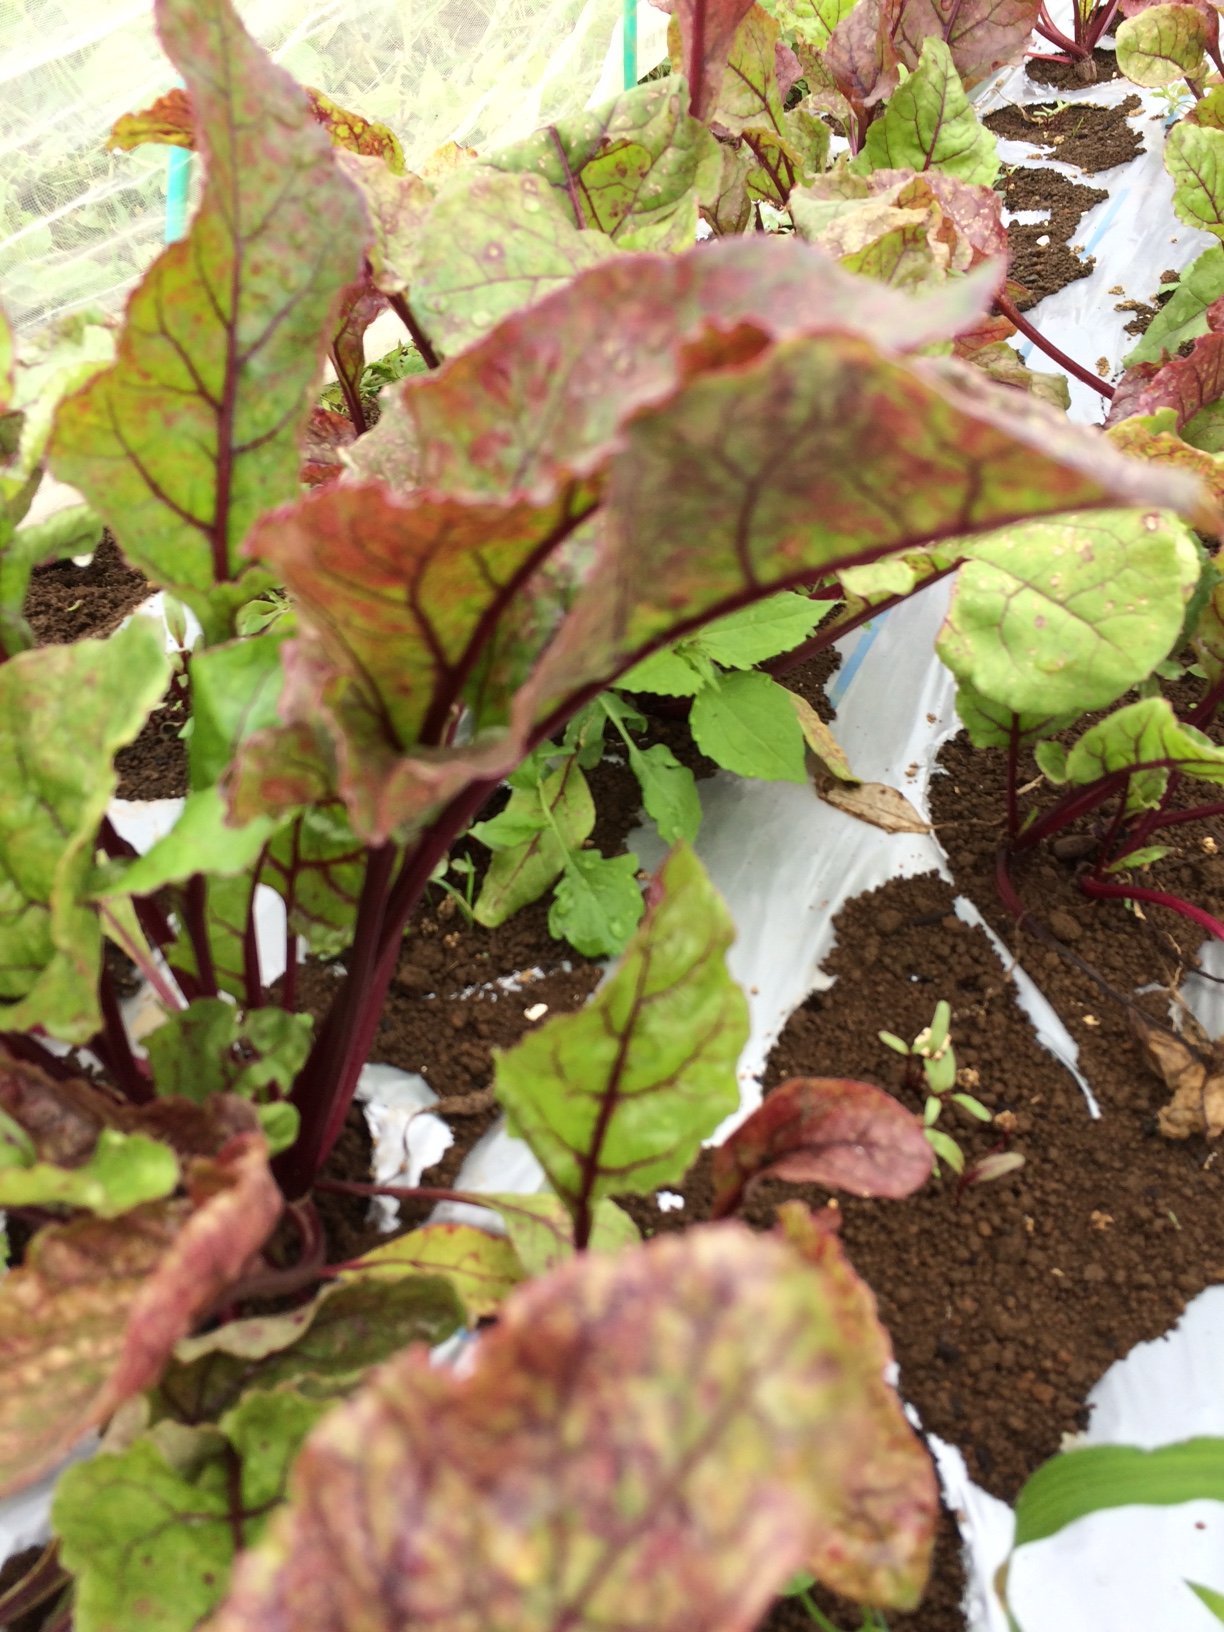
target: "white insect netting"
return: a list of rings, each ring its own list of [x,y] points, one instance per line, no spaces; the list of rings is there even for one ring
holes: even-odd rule
[[[11,322],[24,331],[85,303],[115,306],[154,255],[164,236],[167,150],[150,146],[128,154],[106,152],[106,139],[117,116],[146,106],[175,82],[155,36],[151,0],[103,0],[95,8],[70,0],[0,0],[0,283]],[[479,149],[514,140],[621,88],[621,0],[239,0],[238,8],[249,29],[297,79],[397,131],[412,165],[451,138]],[[639,64],[648,70],[663,54],[654,41],[667,20],[644,4]]]

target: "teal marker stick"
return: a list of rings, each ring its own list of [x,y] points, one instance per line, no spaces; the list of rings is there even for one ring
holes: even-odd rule
[[[192,162],[192,153],[187,149],[172,147],[168,151],[166,185],[166,201],[164,239],[167,244],[177,242],[186,235]]]
[[[625,90],[630,90],[638,83],[637,55],[637,0],[623,0],[623,70]]]

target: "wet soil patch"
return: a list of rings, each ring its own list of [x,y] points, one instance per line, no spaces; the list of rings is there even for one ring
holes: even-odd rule
[[[61,644],[92,636],[102,637],[115,629],[153,590],[143,574],[127,564],[108,532],[88,565],[79,568],[71,560],[54,562],[34,569],[24,611],[39,644]]]
[[[1114,51],[1098,47],[1092,53],[1092,64],[1096,72],[1086,79],[1083,64],[1030,59],[1026,64],[1026,75],[1032,82],[1065,90],[1082,90],[1087,84],[1104,82],[1120,77]]]
[[[1006,207],[1013,212],[1042,211],[1042,220],[1032,224],[1013,223],[1008,226],[1009,254],[1009,276],[1025,288],[1025,295],[1017,300],[1018,307],[1027,311],[1045,297],[1092,273],[1096,258],[1073,253],[1075,234],[1084,215],[1108,196],[1103,190],[1085,187],[1049,168],[1020,166],[1002,177],[1001,188]]]
[[[189,710],[181,694],[172,687],[165,703],[149,717],[136,740],[116,755],[115,766],[118,777],[117,797],[124,800],[165,799],[185,796],[188,790],[187,745],[181,734],[189,718]]]

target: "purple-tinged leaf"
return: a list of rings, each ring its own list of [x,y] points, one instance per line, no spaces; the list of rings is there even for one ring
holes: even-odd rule
[[[1129,418],[1152,415],[1168,407],[1176,414],[1175,429],[1184,433],[1198,415],[1224,398],[1224,333],[1212,332],[1197,339],[1188,355],[1175,357],[1162,365],[1137,364],[1123,376],[1106,420],[1107,426],[1114,426]]]
[[[211,639],[229,631],[234,610],[264,579],[240,559],[239,548],[257,516],[298,492],[298,441],[306,421],[330,317],[342,289],[359,274],[367,227],[360,200],[334,164],[327,136],[315,123],[306,95],[247,35],[228,0],[158,0],[156,16],[167,53],[189,84],[207,174],[200,209],[186,238],[164,250],[130,301],[116,364],[61,406],[51,459],[55,474],[79,489],[113,530],[130,560],[195,610]]]
[[[368,328],[388,306],[387,296],[375,286],[368,270],[343,292],[330,351],[330,358],[349,405],[360,404],[360,394],[365,365],[364,337]]]
[[[894,38],[899,58],[911,69],[917,65],[925,41],[933,36],[947,42],[954,62],[965,88],[971,88],[998,68],[1017,61],[1028,42],[1037,18],[1040,0],[898,0]]]
[[[442,1277],[453,1287],[471,1322],[495,1314],[509,1292],[525,1278],[524,1268],[510,1239],[463,1223],[441,1222],[428,1224],[372,1249],[350,1265],[348,1273],[373,1285],[384,1286],[404,1277],[425,1275]]]
[[[898,59],[892,38],[897,0],[859,0],[833,29],[821,59],[825,70],[831,75],[837,90],[861,122],[868,110],[889,96],[899,83]]]
[[[811,1558],[836,1552],[844,1516],[858,1550],[863,1470],[883,1465],[894,1484],[886,1505],[912,1532],[880,1543],[892,1559],[908,1548],[910,1568],[897,1570],[898,1597],[913,1603],[926,1570],[919,1521],[935,1516],[933,1474],[913,1436],[907,1511],[894,1410],[882,1417],[880,1378],[860,1346],[861,1322],[847,1319],[845,1294],[783,1241],[721,1224],[610,1256],[584,1255],[511,1295],[462,1376],[433,1367],[419,1350],[390,1363],[311,1434],[290,1476],[288,1508],[273,1519],[261,1544],[238,1563],[229,1597],[205,1632],[396,1632],[406,1626],[445,1624],[448,1632],[590,1632],[613,1625],[662,1632],[749,1632],[786,1579]]]
[[[739,1103],[735,1067],[747,1033],[746,1001],[727,973],[724,955],[734,935],[729,916],[690,849],[682,844],[672,852],[659,874],[644,917],[616,971],[581,1012],[549,1020],[495,1060],[495,1087],[514,1131],[528,1143],[575,1220],[575,1241],[585,1246],[598,1199],[619,1193],[643,1193],[682,1177],[702,1141]]]
[[[738,1205],[747,1186],[765,1177],[824,1186],[857,1195],[899,1199],[914,1193],[930,1176],[934,1159],[920,1119],[879,1087],[851,1079],[793,1078],[772,1090],[757,1110],[714,1152],[712,1216],[724,1217]]]
[[[340,451],[356,441],[357,431],[351,419],[339,413],[317,406],[312,408],[302,438],[301,451],[300,482],[311,487],[323,486],[339,479],[344,469]]]
[[[842,1505],[816,1552],[805,1561],[809,1573],[854,1602],[912,1607],[919,1601],[926,1578],[938,1510],[938,1489],[929,1454],[905,1417],[897,1392],[885,1381],[893,1361],[891,1343],[879,1320],[875,1296],[849,1263],[836,1231],[823,1226],[824,1215],[812,1213],[803,1203],[794,1200],[777,1208],[779,1231],[820,1275],[824,1293],[835,1309],[840,1330],[861,1359],[865,1386],[873,1388],[875,1433],[870,1448],[843,1491]]]
[[[35,1481],[61,1458],[83,1434],[109,1417],[122,1402],[156,1382],[175,1345],[235,1279],[275,1225],[282,1202],[267,1165],[264,1142],[255,1132],[235,1136],[215,1160],[197,1159],[187,1171],[188,1197],[149,1203],[117,1220],[83,1219],[43,1230],[30,1244],[24,1264],[0,1280],[0,1359],[7,1383],[0,1401],[0,1493],[9,1494]]]
[[[692,115],[703,122],[710,118],[717,103],[736,32],[753,5],[753,0],[677,0],[670,8],[678,24],[681,43],[679,67],[689,85]]]

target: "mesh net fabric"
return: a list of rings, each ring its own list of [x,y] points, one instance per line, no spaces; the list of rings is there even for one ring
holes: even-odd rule
[[[105,152],[107,134],[119,114],[146,106],[173,83],[172,71],[155,38],[151,0],[103,0],[95,10],[72,0],[0,0],[0,287],[10,319],[23,331],[85,304],[116,305],[161,244],[165,218],[166,150],[149,146],[128,154]],[[411,166],[450,138],[480,149],[514,140],[621,88],[621,0],[237,0],[246,26],[296,78],[398,132]]]

